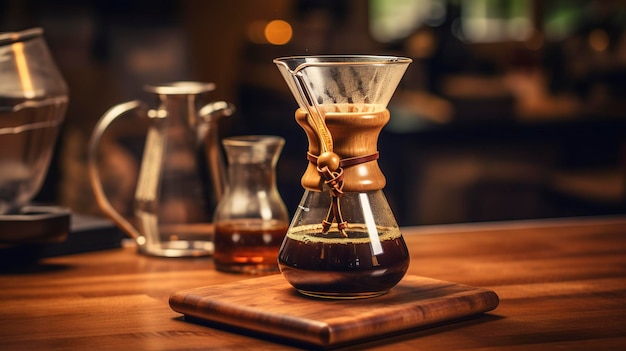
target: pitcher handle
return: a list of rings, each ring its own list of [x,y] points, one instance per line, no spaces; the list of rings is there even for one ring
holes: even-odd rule
[[[135,100],[120,104],[111,108],[100,118],[95,127],[89,142],[88,153],[88,166],[90,182],[95,195],[96,201],[104,213],[125,232],[136,241],[141,235],[138,230],[133,227],[110,203],[103,189],[97,166],[98,151],[101,139],[105,131],[108,127],[116,118],[133,110],[141,108],[144,105],[139,101]]]
[[[224,190],[226,186],[225,163],[222,158],[219,141],[217,126],[211,127],[211,123],[215,123],[218,117],[224,117],[232,115],[236,110],[235,104],[223,101],[215,101],[205,105],[199,109],[198,114],[200,118],[204,121],[203,127],[198,129],[199,136],[197,140],[204,140],[206,145],[205,149],[207,157],[207,162],[213,183],[213,187],[215,190],[216,198],[218,202],[222,199]]]

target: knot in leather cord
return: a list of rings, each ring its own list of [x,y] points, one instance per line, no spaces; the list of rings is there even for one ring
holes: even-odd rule
[[[344,173],[342,168],[340,167],[337,171],[331,172],[329,168],[325,166],[325,167],[321,168],[317,167],[317,170],[321,177],[325,179],[325,183],[330,189],[332,195],[339,198],[343,195],[343,179]]]
[[[322,222],[322,232],[327,233],[332,225],[333,220],[337,222],[338,228],[343,237],[348,237],[346,230],[347,226],[347,222],[343,220],[341,211],[339,198],[343,195],[343,179],[344,175],[343,168],[379,159],[379,152],[376,153],[364,156],[353,157],[340,160],[338,170],[332,171],[326,166],[322,167],[316,167],[319,174],[324,180],[325,184],[329,187],[331,195],[331,203],[326,217]],[[307,159],[311,162],[317,165],[318,157],[307,151]]]
[[[343,176],[344,178],[343,168],[349,167],[360,164],[376,160],[380,157],[379,156],[379,152],[364,156],[359,156],[341,159],[339,163],[339,168],[333,172],[325,166],[321,168],[316,166],[319,175],[325,180],[325,184],[327,184],[335,195],[339,197],[343,194],[342,187],[343,189]],[[318,156],[314,155],[307,151],[307,160],[313,164],[317,165]]]

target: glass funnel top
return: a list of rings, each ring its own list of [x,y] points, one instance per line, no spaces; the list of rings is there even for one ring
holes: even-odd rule
[[[318,107],[324,112],[339,112],[343,113],[360,112],[377,112],[385,109],[403,75],[412,60],[408,58],[389,56],[350,55],[329,55],[327,56],[297,56],[278,58],[274,60],[301,108],[308,109],[312,106]]]

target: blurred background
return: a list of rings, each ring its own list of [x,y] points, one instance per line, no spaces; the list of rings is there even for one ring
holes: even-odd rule
[[[87,177],[86,146],[96,121],[113,105],[135,99],[149,101],[142,89],[145,84],[181,80],[197,80],[217,83],[214,99],[232,102],[239,108],[235,115],[224,119],[219,131],[222,137],[241,134],[275,134],[287,139],[277,169],[279,190],[292,214],[303,192],[299,182],[305,168],[306,136],[292,118],[297,105],[271,59],[281,56],[328,54],[385,54],[406,56],[414,59],[389,107],[393,117],[379,138],[380,165],[387,178],[386,194],[400,225],[432,224],[626,213],[626,1],[606,0],[269,0],[265,1],[121,0],[0,0],[0,31],[16,31],[38,26],[44,29],[47,42],[70,89],[70,101],[63,130],[47,180],[36,200],[68,206],[77,213],[99,214]],[[130,216],[138,168],[137,160],[145,133],[142,124],[122,122],[112,130],[115,142],[103,144],[106,187],[116,208]]]

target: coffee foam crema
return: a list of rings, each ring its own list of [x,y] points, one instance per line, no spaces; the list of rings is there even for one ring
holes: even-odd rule
[[[371,241],[366,228],[361,225],[352,225],[348,224],[347,232],[349,237],[347,238],[341,237],[335,226],[331,227],[331,232],[326,234],[322,233],[320,225],[315,225],[311,224],[292,228],[287,232],[286,236],[294,240],[312,244],[363,244]],[[378,237],[381,242],[389,240],[393,240],[398,238],[402,235],[398,227],[383,227],[377,226]]]

